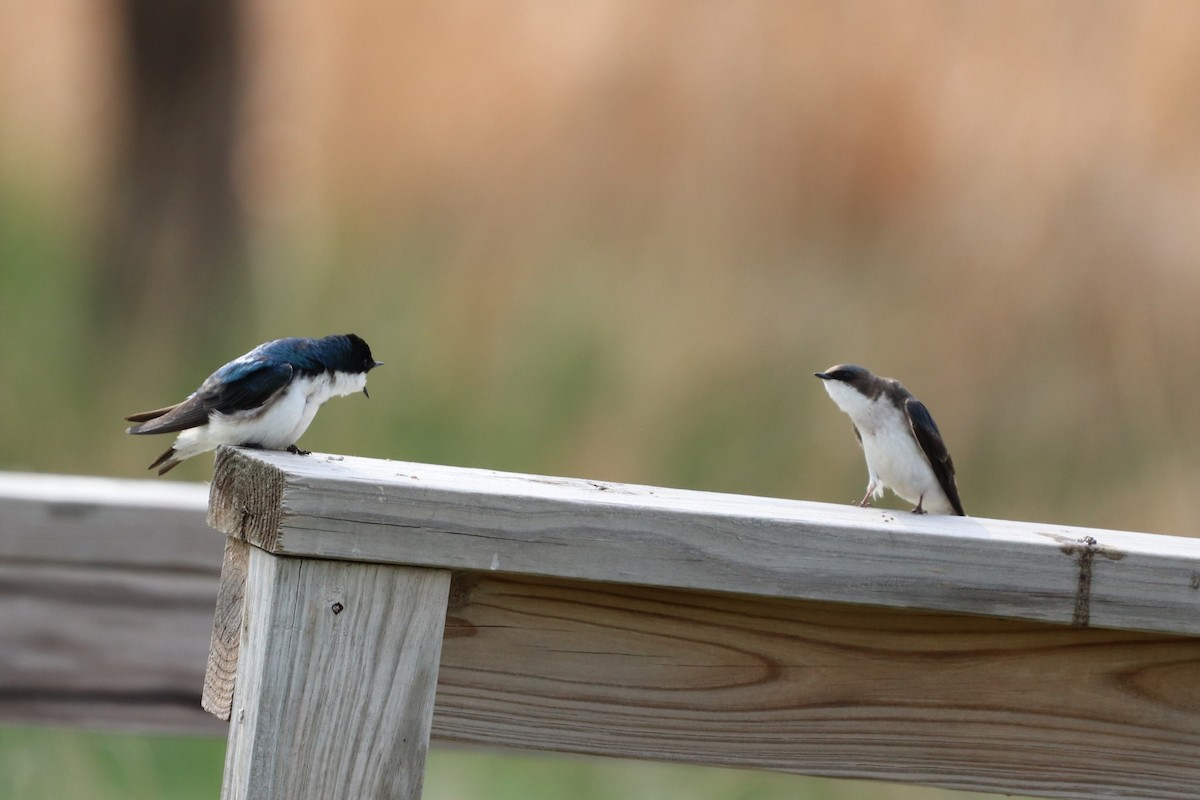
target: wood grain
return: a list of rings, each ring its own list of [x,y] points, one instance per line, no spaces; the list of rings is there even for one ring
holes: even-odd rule
[[[216,589],[216,575],[168,571],[36,564],[0,565],[0,719],[10,723],[37,723],[135,731],[222,735],[226,727],[200,709],[200,687]]]
[[[204,679],[201,707],[221,720],[230,721],[239,648],[244,620],[244,598],[250,546],[239,539],[227,537]]]
[[[222,530],[275,553],[525,575],[946,611],[1108,628],[1200,634],[1200,541],[1185,538],[974,518],[927,516],[816,503],[677,490],[317,454],[306,456],[225,448],[218,454],[210,520]]]
[[[487,575],[455,574],[432,734],[439,741],[770,769],[817,775],[902,781],[962,789],[1075,798],[1196,798],[1200,775],[1200,640],[1125,631],[1073,629],[1037,623],[857,606]]]
[[[37,723],[135,731],[222,735],[226,727],[200,709],[202,671],[215,599],[221,542],[205,525],[206,487],[196,485],[59,476],[0,473],[0,720],[11,723]]]
[[[410,800],[420,797],[448,595],[450,576],[446,571],[275,557],[251,548],[246,586],[246,623],[240,649],[222,798],[333,800],[346,798]]]

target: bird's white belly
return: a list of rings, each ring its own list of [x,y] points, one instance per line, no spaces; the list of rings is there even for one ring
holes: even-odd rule
[[[257,445],[267,449],[284,449],[296,443],[312,422],[320,406],[331,397],[345,395],[361,390],[366,382],[365,374],[331,376],[326,373],[313,377],[299,377],[286,387],[281,394],[257,409],[229,414],[212,413],[208,424],[181,432],[174,447],[181,459],[214,449],[221,444],[233,445],[248,444]]]
[[[237,444],[256,444],[267,449],[283,449],[295,443],[311,421],[313,414],[306,414],[308,399],[302,387],[293,383],[274,401],[255,411],[229,415],[213,414],[208,426],[211,435],[218,443]],[[317,404],[312,404],[314,414]]]
[[[826,388],[832,399],[851,417],[860,435],[874,496],[881,496],[885,487],[903,499],[932,513],[947,514],[955,513],[928,461],[912,433],[911,424],[905,413],[884,398],[871,399],[837,382],[826,382]]]
[[[915,505],[920,503],[925,510],[935,513],[952,513],[952,508],[929,463],[904,420],[905,425],[883,425],[873,433],[862,432],[864,454],[870,470],[877,483],[890,489],[898,496]]]

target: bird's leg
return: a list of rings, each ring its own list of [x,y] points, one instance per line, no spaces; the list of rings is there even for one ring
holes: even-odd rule
[[[922,507],[923,503],[924,495],[921,496],[917,505],[911,512],[915,514],[923,515],[927,513]]]
[[[311,451],[301,449],[297,445],[293,444],[286,448],[287,452],[298,455],[306,456],[311,454]]]
[[[858,504],[861,507],[869,507],[871,504],[870,499],[874,492],[876,487],[873,481],[868,486],[865,494],[862,499]]]
[[[243,448],[252,449],[263,449],[263,447],[260,443],[252,442],[245,442],[238,445]]]

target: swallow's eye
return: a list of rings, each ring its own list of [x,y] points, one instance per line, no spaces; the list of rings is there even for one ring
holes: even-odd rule
[[[838,370],[832,373],[832,377],[840,381],[846,381],[850,379],[852,374],[847,370]]]

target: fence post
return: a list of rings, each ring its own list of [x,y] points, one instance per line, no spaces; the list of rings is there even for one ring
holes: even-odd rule
[[[276,556],[251,547],[245,586],[245,605],[225,768],[223,800],[386,798],[414,800],[420,797],[433,708],[451,573],[444,570]]]

